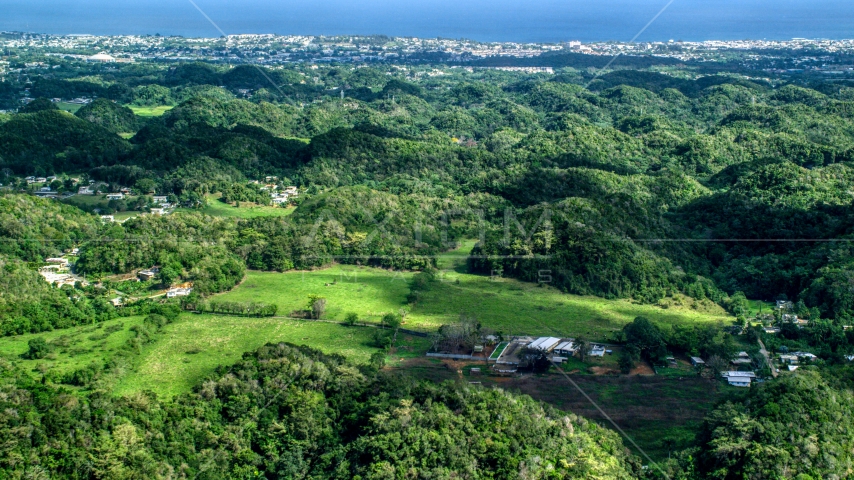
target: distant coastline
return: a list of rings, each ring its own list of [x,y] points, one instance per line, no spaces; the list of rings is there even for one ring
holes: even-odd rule
[[[367,35],[380,34],[403,37],[470,39],[479,41],[552,43],[573,40],[588,41],[629,41],[661,8],[665,2],[648,0],[602,0],[596,3],[543,0],[532,4],[511,0],[468,0],[464,1],[438,0],[387,3],[382,0],[367,0],[363,2],[291,0],[285,8],[268,0],[246,0],[238,10],[220,0],[208,0],[198,4],[228,34],[260,32],[288,35]],[[712,2],[677,0],[647,29],[637,41],[682,41],[735,40],[839,39],[854,38],[854,7],[849,0],[794,0],[787,2],[764,0],[719,0]],[[55,34],[130,35],[158,34],[191,37],[212,37],[220,34],[190,3],[161,0],[138,2],[91,0],[82,9],[78,0],[47,0],[36,5],[22,0],[9,0],[0,19],[0,30]]]

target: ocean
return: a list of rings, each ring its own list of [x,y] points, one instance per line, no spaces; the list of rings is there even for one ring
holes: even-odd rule
[[[467,38],[484,41],[536,42],[630,40],[669,0],[396,0],[193,0],[226,34],[255,33],[322,35],[351,34],[381,34],[396,36]],[[854,2],[850,0],[675,0],[667,9],[636,41],[682,40],[689,41],[709,40],[819,38],[839,39],[854,38]],[[188,0],[3,0],[0,6],[0,30],[63,34],[154,34],[205,37],[220,36],[218,32]]]

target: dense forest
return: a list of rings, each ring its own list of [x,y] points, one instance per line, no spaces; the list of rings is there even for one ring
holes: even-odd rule
[[[438,257],[466,240],[477,241],[465,265],[469,272],[539,282],[544,273],[561,292],[656,305],[677,294],[717,303],[744,323],[748,314],[747,299],[791,301],[805,328],[785,327],[776,338],[750,327],[744,333],[774,350],[809,348],[819,353],[821,364],[764,384],[717,407],[701,426],[695,446],[655,468],[644,467],[611,430],[519,395],[465,385],[420,383],[381,370],[381,356],[365,366],[295,345],[267,345],[231,367],[222,367],[190,394],[167,400],[143,393],[120,399],[98,389],[86,371],[59,386],[11,364],[0,365],[2,451],[0,466],[10,478],[696,478],[707,479],[848,478],[854,475],[851,372],[844,355],[854,352],[854,287],[854,86],[843,83],[787,84],[724,74],[620,69],[595,77],[583,69],[559,68],[555,75],[456,69],[441,75],[406,75],[405,69],[332,65],[270,69],[192,64],[63,67],[25,84],[36,100],[0,120],[0,167],[4,189],[0,198],[0,335],[21,335],[99,322],[121,315],[150,313],[150,305],[119,311],[97,286],[50,287],[35,271],[47,258],[76,248],[75,273],[93,280],[159,266],[156,282],[166,287],[192,281],[194,292],[189,301],[204,311],[231,308],[204,298],[234,288],[249,270],[308,270],[339,263],[432,272]],[[116,193],[121,188],[164,195],[183,209],[167,216],[145,215],[114,224],[61,200],[38,199],[23,177],[63,175],[57,187],[73,192],[88,180]],[[658,361],[669,352],[727,358],[736,349],[719,328],[683,327],[661,330],[642,318],[622,330],[628,353],[620,361],[627,371],[639,360]],[[249,181],[272,177],[301,189],[292,215],[245,218],[208,215],[200,211],[208,201],[270,203],[267,192]],[[60,110],[48,98],[98,97],[72,114]],[[130,107],[172,107],[161,116],[139,117]],[[258,304],[258,316],[274,315],[275,307]],[[147,317],[148,328],[159,328],[161,317]],[[573,58],[550,58],[558,68]]]
[[[502,391],[413,382],[404,378],[377,373],[382,364],[354,365],[339,356],[327,356],[307,348],[278,343],[247,354],[234,366],[222,369],[192,393],[167,402],[143,394],[116,400],[100,393],[82,399],[65,390],[39,384],[5,365],[2,373],[3,412],[0,419],[3,442],[0,466],[12,477],[117,478],[452,478],[461,474],[468,478],[635,478],[639,471],[615,433],[578,417]]]

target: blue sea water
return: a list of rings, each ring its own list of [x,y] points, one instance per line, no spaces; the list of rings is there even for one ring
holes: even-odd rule
[[[307,0],[193,0],[227,33],[332,34],[382,34],[398,36],[465,38],[487,41],[550,42],[572,40],[590,41],[605,40],[629,41],[669,0]],[[733,39],[854,38],[854,0],[674,0],[664,13],[639,37],[637,41]],[[0,30],[64,34],[173,34],[197,37],[219,36],[218,32],[188,0],[1,0],[0,5]]]

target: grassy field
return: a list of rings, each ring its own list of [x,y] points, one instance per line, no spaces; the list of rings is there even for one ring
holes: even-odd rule
[[[157,117],[162,115],[166,112],[175,107],[171,106],[160,106],[148,107],[132,106],[128,106],[137,116],[146,117]]]
[[[60,109],[72,113],[76,113],[83,105],[79,104],[64,102],[59,102],[55,105]]]
[[[207,205],[200,210],[196,209],[191,211],[200,212],[210,216],[225,217],[252,218],[274,216],[287,216],[293,213],[295,207],[284,208],[284,207],[267,206],[244,203],[239,207],[219,201],[220,193],[207,196]]]
[[[108,321],[97,325],[83,326],[43,333],[0,338],[0,356],[19,365],[27,371],[40,372],[51,371],[60,374],[75,370],[94,362],[102,365],[114,352],[125,344],[133,335],[129,328],[141,324],[142,317],[129,317]],[[28,342],[35,337],[41,337],[56,347],[45,359],[35,360],[24,360],[20,356],[28,350]]]
[[[553,288],[509,279],[493,279],[446,269],[442,278],[406,316],[404,327],[431,331],[441,325],[456,321],[461,314],[473,315],[484,325],[507,334],[520,334],[570,336],[582,335],[589,339],[603,341],[639,315],[646,316],[656,323],[670,325],[728,322],[732,319],[723,311],[698,311],[687,305],[662,308],[652,305],[639,305],[627,300],[606,300],[598,297],[567,295]],[[408,282],[413,274],[365,267],[339,265],[318,271],[277,273],[250,271],[241,286],[219,297],[225,300],[240,301],[261,300],[278,304],[280,316],[305,308],[308,296],[313,293],[327,298],[326,319],[343,320],[346,313],[355,312],[367,321],[378,321],[383,314],[407,308],[406,296],[409,291]]]
[[[395,272],[367,267],[347,266],[334,266],[323,270],[284,273],[249,271],[245,279],[238,287],[231,291],[215,297],[222,300],[239,301],[261,301],[275,303],[279,308],[279,315],[287,315],[293,311],[307,308],[308,295],[315,294],[327,298],[326,319],[343,321],[347,312],[357,312],[361,320],[378,322],[383,314],[398,311],[405,306],[405,298],[409,290],[408,282],[412,275],[408,272]]]
[[[114,392],[119,395],[128,394],[143,390],[151,390],[162,396],[170,396],[188,391],[212,372],[219,365],[229,365],[239,360],[244,352],[252,351],[267,343],[274,342],[289,342],[302,345],[308,345],[328,353],[340,353],[355,361],[366,361],[377,349],[368,345],[374,329],[363,327],[346,327],[334,324],[274,318],[249,318],[212,315],[182,314],[175,323],[167,325],[157,341],[144,347],[135,372],[130,373],[121,379]]]
[[[769,302],[757,300],[749,300],[749,317],[753,317],[759,313],[766,314],[772,314],[776,307],[775,302]]]

